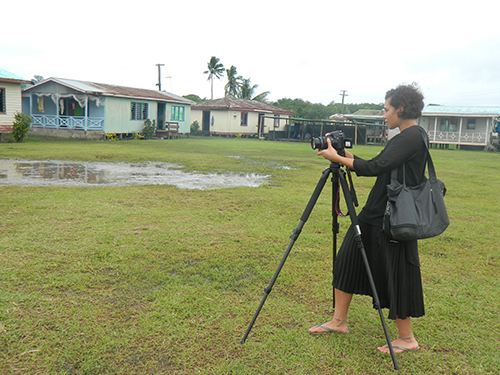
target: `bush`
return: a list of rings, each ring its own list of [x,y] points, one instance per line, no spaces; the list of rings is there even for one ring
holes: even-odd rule
[[[16,142],[22,142],[22,141],[26,136],[29,130],[30,125],[32,121],[31,117],[25,114],[20,112],[16,112],[14,118],[15,116],[15,122],[14,120],[12,134]]]
[[[145,138],[150,139],[155,135],[156,131],[156,123],[154,119],[152,121],[149,119],[147,119],[144,123],[144,127],[142,131],[142,136],[143,134]]]
[[[192,135],[196,135],[200,134],[200,129],[199,124],[197,120],[195,120],[190,126],[190,134]]]

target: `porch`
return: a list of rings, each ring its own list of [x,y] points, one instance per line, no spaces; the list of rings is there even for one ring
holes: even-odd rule
[[[472,131],[459,132],[441,131],[428,131],[428,133],[430,144],[451,144],[456,145],[483,146],[487,146],[488,142],[488,132]]]
[[[89,130],[93,130],[104,131],[104,117],[96,117],[74,116],[50,115],[32,114],[31,116],[33,120],[31,127],[36,128],[82,130],[86,131]]]

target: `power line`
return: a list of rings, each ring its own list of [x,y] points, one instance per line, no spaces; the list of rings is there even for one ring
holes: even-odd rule
[[[341,115],[343,115],[344,109],[344,100],[345,96],[348,96],[348,94],[346,94],[346,90],[341,90],[340,96],[341,94],[342,98],[342,102],[341,111]]]
[[[155,85],[159,87],[159,91],[161,91],[161,66],[163,66],[166,64],[155,64],[158,68],[158,83]]]

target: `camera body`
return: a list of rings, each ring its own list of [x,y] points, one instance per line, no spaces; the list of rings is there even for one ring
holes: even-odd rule
[[[344,148],[352,148],[352,140],[345,138],[344,133],[340,130],[331,132],[328,136],[323,137],[311,138],[311,145],[312,149],[319,150],[323,150],[328,148],[327,139],[330,139],[332,146],[339,154],[344,152]]]

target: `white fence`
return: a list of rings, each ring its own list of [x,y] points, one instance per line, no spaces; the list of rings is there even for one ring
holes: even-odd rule
[[[428,132],[429,139],[431,143],[459,144],[482,145],[486,145],[488,140],[487,134],[480,132],[447,132],[441,131],[433,132],[432,130]]]
[[[104,118],[83,117],[71,116],[42,115],[41,115],[32,115],[33,121],[31,125],[33,127],[45,128],[60,129],[83,130],[99,130],[104,131]]]

